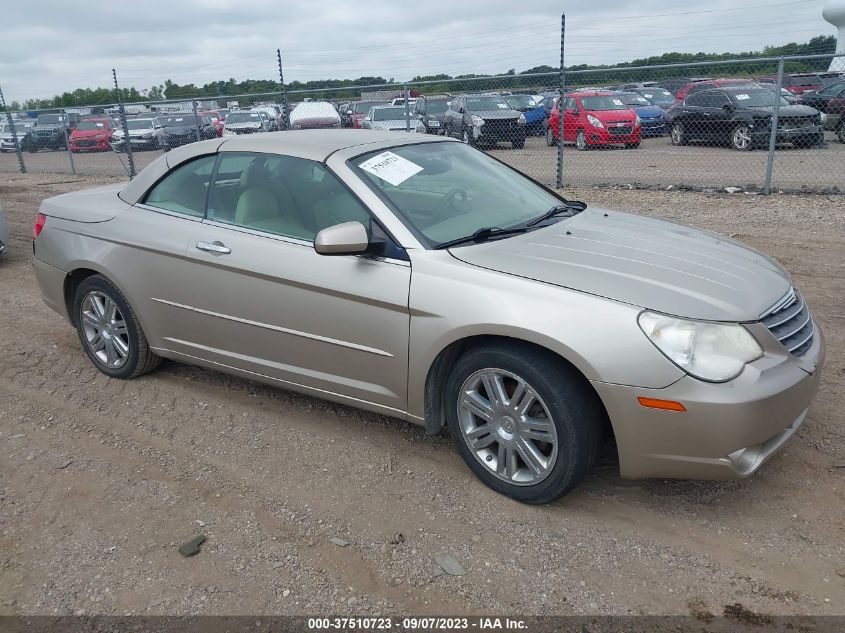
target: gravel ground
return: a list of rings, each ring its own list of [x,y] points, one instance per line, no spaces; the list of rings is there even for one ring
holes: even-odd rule
[[[771,614],[845,614],[845,431],[843,427],[845,359],[845,227],[841,199],[833,196],[770,196],[586,189],[567,192],[594,205],[630,210],[727,233],[773,255],[791,271],[827,337],[829,352],[820,393],[798,435],[751,480],[733,482],[622,481],[611,449],[581,487],[555,504],[530,508],[493,493],[473,478],[445,436],[429,437],[413,425],[168,361],[156,372],[133,381],[108,380],[87,362],[74,331],[42,304],[29,265],[31,222],[42,198],[110,181],[106,178],[6,174],[0,180],[0,196],[14,237],[0,267],[0,614],[373,614],[377,613],[722,614],[727,604]],[[200,533],[208,538],[198,556],[182,558],[177,547]],[[442,554],[450,554],[466,573],[460,577],[441,573]]]
[[[767,157],[767,151],[738,152],[726,147],[701,145],[677,147],[672,145],[668,137],[644,139],[637,150],[627,150],[619,146],[580,152],[571,145],[564,146],[564,181],[575,185],[618,184],[634,183],[652,186],[691,186],[696,188],[735,186],[762,189]],[[839,143],[832,132],[826,132],[828,146],[823,149],[795,149],[787,144],[777,150],[773,168],[773,189],[831,191],[836,187],[845,194],[845,144]],[[528,138],[524,150],[512,150],[504,143],[492,152],[495,156],[546,184],[556,183],[557,148],[547,147],[544,138]],[[126,175],[127,156],[111,152],[74,154],[74,162],[78,175]],[[71,173],[67,152],[42,151],[36,154],[24,153],[24,159],[29,171],[36,173]],[[18,165],[15,153],[0,154],[0,172],[17,172]],[[138,171],[162,153],[155,151],[141,151],[133,154]]]

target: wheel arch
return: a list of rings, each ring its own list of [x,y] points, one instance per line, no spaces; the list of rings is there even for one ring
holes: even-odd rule
[[[460,356],[473,347],[498,343],[517,345],[534,350],[551,358],[574,372],[580,379],[584,387],[593,396],[601,409],[605,430],[612,435],[612,428],[607,410],[600,396],[593,387],[582,368],[558,352],[538,343],[522,338],[499,334],[475,334],[452,341],[436,355],[428,370],[424,387],[424,423],[427,434],[436,434],[445,426],[446,412],[445,386],[451,368]]]
[[[125,296],[127,295],[123,287],[107,272],[94,263],[88,262],[81,262],[70,267],[70,271],[66,274],[63,285],[63,297],[69,321],[75,328],[76,324],[73,306],[76,293],[79,286],[85,279],[95,275],[100,275],[104,277],[111,283]]]

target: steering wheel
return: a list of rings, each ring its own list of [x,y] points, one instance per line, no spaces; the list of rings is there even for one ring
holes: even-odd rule
[[[445,196],[441,200],[433,211],[433,215],[436,219],[440,220],[457,197],[461,197],[463,203],[467,203],[468,197],[467,193],[463,188],[456,187],[449,190]],[[466,213],[465,209],[462,213]]]

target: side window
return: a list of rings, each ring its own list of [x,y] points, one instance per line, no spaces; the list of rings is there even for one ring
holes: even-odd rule
[[[685,105],[690,106],[696,107],[700,107],[704,105],[703,101],[704,97],[702,94],[689,94],[685,100]]]
[[[207,193],[211,176],[216,159],[216,155],[210,155],[194,160],[175,169],[149,191],[143,202],[147,205],[195,217],[204,217]]]
[[[370,213],[320,162],[280,155],[246,152],[222,152],[217,174],[210,197],[208,219],[267,233],[311,241],[321,229],[353,219],[369,226]]]

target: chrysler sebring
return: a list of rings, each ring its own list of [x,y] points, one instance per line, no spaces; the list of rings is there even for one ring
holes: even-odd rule
[[[131,182],[61,195],[43,201],[34,225],[33,264],[45,303],[75,326],[84,351],[97,369],[113,378],[132,378],[153,370],[163,358],[199,365],[419,423],[433,434],[447,427],[468,467],[489,487],[526,503],[545,503],[567,493],[586,475],[606,437],[617,446],[621,476],[718,479],[750,476],[798,430],[817,391],[825,344],[806,303],[788,275],[774,260],[722,235],[567,200],[488,155],[454,139],[393,132],[349,130],[316,130],[218,138],[181,147],[155,160]]]

